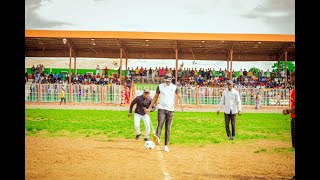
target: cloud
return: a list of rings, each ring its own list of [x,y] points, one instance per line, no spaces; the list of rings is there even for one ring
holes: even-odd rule
[[[211,11],[218,7],[220,0],[200,0],[196,1],[192,0],[185,0],[181,5],[186,13],[192,15],[202,15],[207,14]]]
[[[49,20],[42,18],[38,15],[37,10],[39,10],[43,5],[43,3],[52,1],[50,0],[26,0],[25,3],[25,28],[28,29],[47,28],[57,27],[65,25],[74,25],[71,23],[60,21]]]
[[[282,1],[274,0],[265,0],[267,1],[262,1],[262,3],[254,8],[250,11],[243,14],[240,16],[250,19],[260,19],[267,22],[273,22],[277,23],[282,22],[286,22],[291,21],[289,22],[294,22],[295,18],[295,0],[280,0]]]
[[[270,33],[275,33],[279,34],[283,33],[288,34],[294,34],[295,28],[295,0],[280,0],[282,1],[274,0],[264,0],[255,7],[245,13],[241,14],[241,17],[243,17],[249,20],[261,21],[262,22],[266,24],[266,28],[268,28],[273,27],[270,29]]]

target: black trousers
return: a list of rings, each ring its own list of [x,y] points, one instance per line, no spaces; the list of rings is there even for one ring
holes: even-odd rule
[[[230,130],[229,125],[231,120],[232,130],[232,136],[235,136],[235,132],[236,128],[235,129],[236,118],[236,114],[230,114],[232,113],[228,114],[224,113],[225,121],[226,132],[228,137],[230,137]]]
[[[158,109],[158,124],[156,134],[156,136],[160,138],[161,133],[164,122],[165,124],[165,145],[168,145],[170,136],[171,125],[173,120],[174,113],[173,111],[169,111],[164,109]]]
[[[60,104],[60,106],[63,101],[64,101],[64,104],[66,104],[66,99],[65,98],[61,98]]]
[[[291,131],[292,143],[292,147],[295,148],[295,118],[292,118],[291,123]]]

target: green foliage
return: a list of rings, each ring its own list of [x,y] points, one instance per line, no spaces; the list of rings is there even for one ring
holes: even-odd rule
[[[57,137],[74,137],[93,138],[105,141],[112,141],[115,139],[132,139],[136,136],[133,124],[133,116],[130,118],[127,117],[128,111],[94,110],[67,110],[61,109],[57,110],[39,109],[26,109],[25,114],[25,126],[26,136]],[[223,113],[217,115],[213,112],[175,112],[171,129],[170,144],[189,144],[202,146],[208,144],[228,143],[225,130],[224,117]],[[280,114],[252,113],[245,113],[241,116],[237,116],[236,140],[231,143],[238,143],[242,141],[263,139],[274,140],[291,141],[290,128],[290,117]],[[150,113],[151,119],[151,137],[153,136],[152,132],[157,126],[157,111]],[[145,127],[141,120],[140,130],[144,135]],[[161,136],[163,141],[164,131],[164,125]]]
[[[85,75],[83,74],[90,72],[96,75],[96,69],[77,69],[77,74]],[[52,74],[58,74],[62,71],[69,73],[69,69],[67,68],[51,68],[52,70]],[[109,69],[108,71],[108,75],[117,74],[118,72],[118,70]],[[44,74],[48,75],[50,74],[50,68],[45,68]],[[105,74],[105,70],[106,69],[102,68],[100,70],[100,75],[104,75]],[[27,72],[28,74],[32,74],[31,68],[27,68]],[[122,76],[125,76],[126,74],[126,70],[122,70]],[[71,69],[72,74],[74,74],[74,69]]]
[[[257,74],[259,72],[260,68],[253,67],[248,70],[251,72],[255,71]]]
[[[291,61],[287,61],[287,67],[290,72],[294,70],[295,68],[295,66],[293,62]],[[285,61],[280,61],[280,71],[285,70]],[[275,72],[278,72],[278,62],[276,62],[272,67]]]

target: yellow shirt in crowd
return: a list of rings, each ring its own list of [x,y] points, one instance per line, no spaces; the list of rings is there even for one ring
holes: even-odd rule
[[[61,98],[65,98],[65,94],[64,90],[62,90],[60,96]]]

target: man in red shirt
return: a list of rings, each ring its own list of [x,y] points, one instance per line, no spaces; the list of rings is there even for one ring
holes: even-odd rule
[[[292,147],[295,148],[295,89],[292,89],[291,93],[290,94],[290,99],[291,103],[290,104],[290,108],[286,109],[283,110],[283,114],[286,115],[290,114],[291,119],[291,129],[292,143]],[[295,71],[292,71],[290,75],[290,82],[294,87],[295,83]]]

